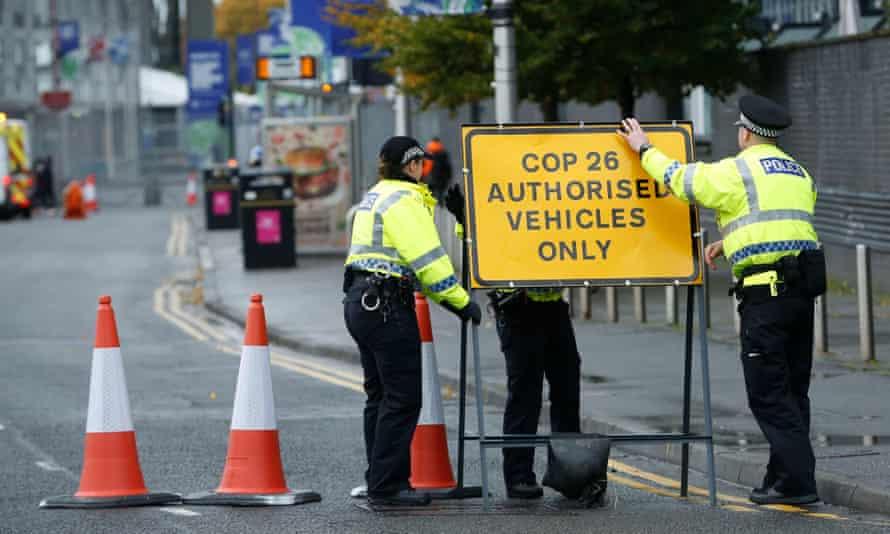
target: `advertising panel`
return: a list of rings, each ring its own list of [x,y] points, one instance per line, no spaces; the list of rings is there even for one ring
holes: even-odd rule
[[[293,184],[296,207],[295,223],[298,254],[302,252],[345,252],[348,244],[345,217],[352,202],[350,191],[352,148],[350,144],[350,121],[348,117],[314,117],[301,118],[265,119],[262,124],[262,135],[264,151],[264,167],[283,167],[291,169],[294,173]]]

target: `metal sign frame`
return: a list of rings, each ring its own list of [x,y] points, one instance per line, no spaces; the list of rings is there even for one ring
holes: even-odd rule
[[[476,441],[479,445],[483,506],[487,509],[490,497],[486,451],[490,448],[525,447],[545,446],[553,440],[566,439],[594,439],[607,438],[616,443],[641,442],[645,443],[662,442],[682,443],[680,496],[688,495],[689,442],[703,442],[706,448],[709,501],[712,506],[716,506],[716,475],[714,459],[706,310],[706,294],[708,277],[702,275],[700,279],[682,284],[678,281],[651,282],[634,284],[630,282],[622,285],[649,285],[674,286],[687,285],[687,297],[685,329],[682,431],[670,433],[610,434],[566,433],[545,435],[537,434],[514,434],[488,435],[485,430],[484,409],[484,398],[480,389],[482,383],[478,325],[473,324],[471,332],[474,364],[475,402],[477,414],[477,434],[468,434],[466,429],[467,363],[468,322],[464,321],[461,327],[461,347],[459,369],[458,473],[457,478],[458,489],[464,487],[465,445],[467,441]],[[694,315],[696,299],[698,303],[698,340],[701,367],[704,427],[702,433],[692,433],[690,427]],[[473,299],[475,291],[470,287],[468,237],[463,242],[462,283]],[[704,256],[704,235],[700,229],[691,235],[696,262]],[[697,208],[690,207],[697,223]],[[687,157],[691,162],[694,156],[691,149]],[[618,127],[614,124],[612,131]]]

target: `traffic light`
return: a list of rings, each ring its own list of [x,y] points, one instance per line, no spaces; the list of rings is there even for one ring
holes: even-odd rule
[[[299,61],[299,69],[300,79],[317,79],[317,65],[316,58],[313,56],[304,55],[306,56],[300,56]]]

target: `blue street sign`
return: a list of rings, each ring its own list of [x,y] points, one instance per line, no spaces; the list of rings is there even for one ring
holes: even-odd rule
[[[236,43],[237,85],[250,85],[256,82],[256,35],[239,35],[236,39]]]
[[[389,0],[389,6],[404,15],[433,15],[466,14],[479,13],[485,10],[484,0]]]
[[[108,52],[111,60],[113,62],[120,65],[126,63],[129,57],[129,40],[127,36],[123,35],[115,37],[111,40]]]
[[[58,46],[58,53],[59,57],[63,56],[67,53],[76,50],[80,47],[80,42],[79,21],[62,21],[57,24]]]
[[[215,113],[217,104],[227,95],[229,87],[228,48],[226,41],[216,40],[189,40],[187,51],[187,74],[189,94],[188,110],[190,115]]]

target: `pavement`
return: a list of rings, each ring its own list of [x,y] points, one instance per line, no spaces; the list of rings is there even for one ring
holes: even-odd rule
[[[851,291],[831,291],[827,297],[830,352],[816,355],[811,389],[812,411],[812,437],[817,459],[817,480],[823,501],[868,512],[890,513],[890,419],[886,408],[890,403],[890,310],[878,305],[875,316],[877,362],[863,363],[859,359],[856,301]],[[632,289],[618,288],[620,319],[616,324],[606,320],[603,290],[592,295],[591,319],[575,319],[576,337],[582,357],[582,414],[584,431],[618,433],[679,431],[681,423],[684,332],[680,326],[665,324],[664,289],[647,288],[647,323],[634,320]],[[203,274],[203,294],[206,307],[214,313],[243,324],[250,293],[263,293],[272,340],[293,349],[356,363],[359,356],[342,320],[342,256],[299,256],[297,269],[243,270],[239,230],[205,231],[200,208],[189,211]],[[729,284],[724,270],[711,275],[709,354],[717,477],[749,487],[760,485],[769,450],[747,406],[734,326],[732,300],[724,293]],[[431,305],[436,349],[446,399],[453,398],[457,383],[459,356],[459,324],[451,314]],[[488,407],[501,408],[505,399],[504,364],[491,319],[487,317],[479,331],[483,389]],[[680,445],[626,445],[622,449],[679,464]],[[697,362],[693,371],[692,431],[703,429],[700,370]],[[703,446],[694,445],[691,454],[692,467],[703,472],[706,466]],[[678,293],[679,317],[684,317],[685,290]],[[475,419],[469,415],[468,429],[475,429]],[[475,390],[470,366],[470,391]]]

